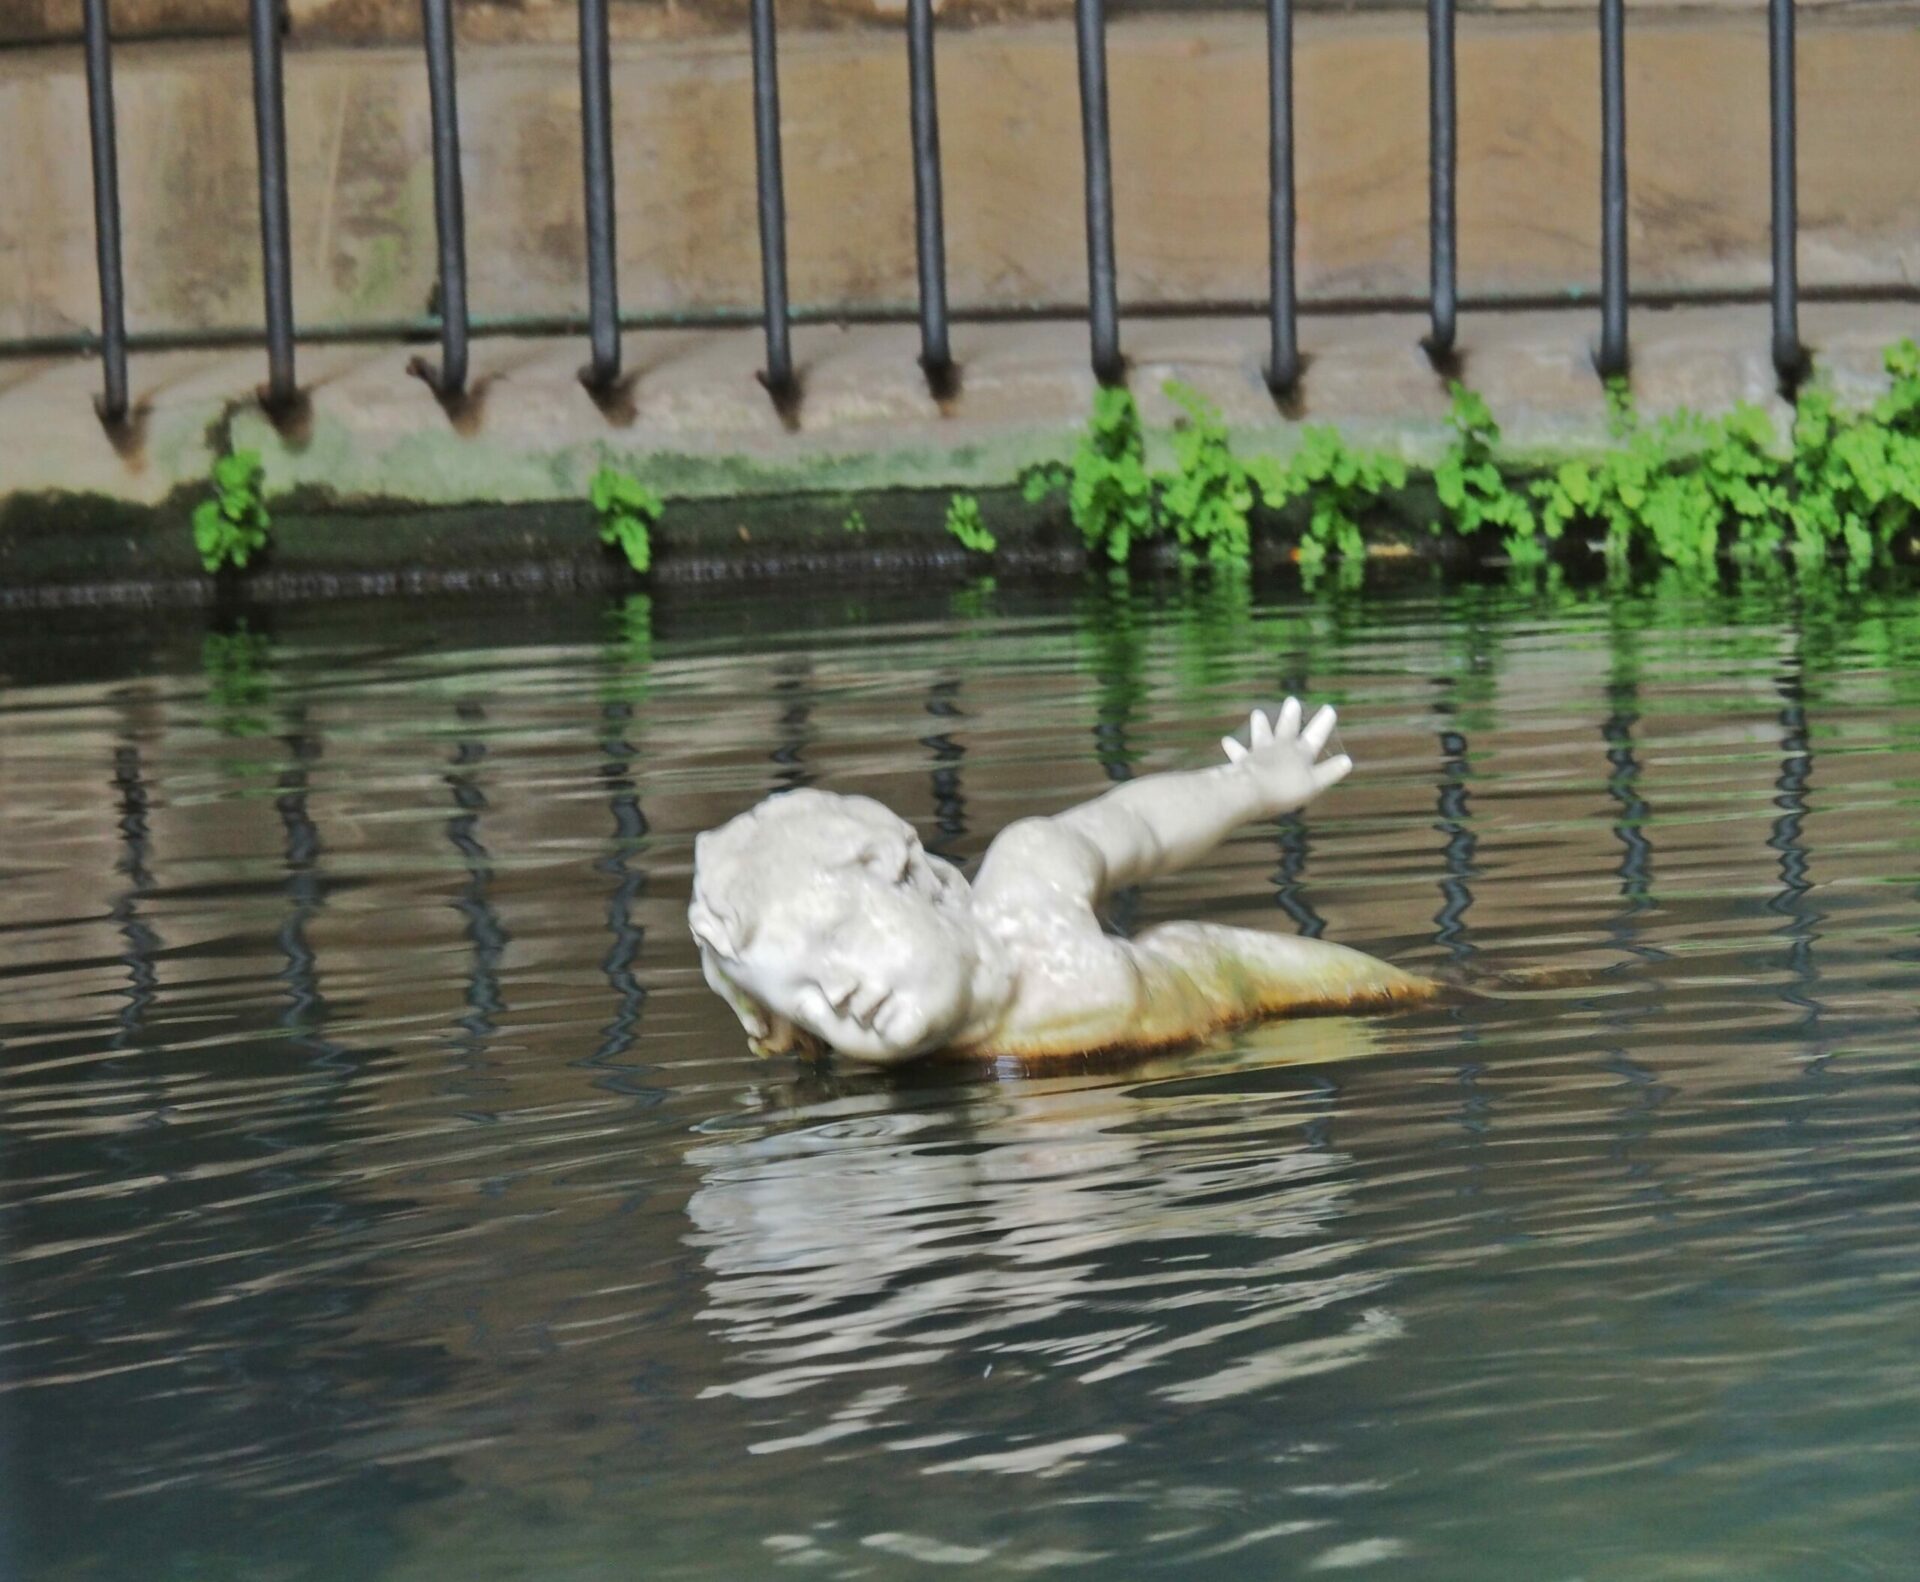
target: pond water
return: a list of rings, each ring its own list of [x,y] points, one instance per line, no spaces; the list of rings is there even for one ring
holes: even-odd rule
[[[1920,1541],[1920,605],[1910,591],[1591,594],[1429,586],[1311,601],[1281,588],[948,587],[320,606],[252,616],[13,615],[0,636],[0,1574],[38,1579],[511,1579],[1025,1576],[1269,1578],[1357,1574],[1454,1582],[1913,1577]],[[756,1060],[702,979],[683,922],[694,834],[776,789],[809,783],[881,797],[954,858],[976,858],[997,827],[1143,772],[1207,761],[1247,706],[1295,692],[1338,703],[1357,774],[1305,818],[1248,830],[1201,869],[1124,899],[1117,927],[1181,915],[1320,934],[1485,986],[1483,1000],[1399,1017],[1283,1022],[1133,1067],[1018,1074],[933,1065],[895,1077]]]

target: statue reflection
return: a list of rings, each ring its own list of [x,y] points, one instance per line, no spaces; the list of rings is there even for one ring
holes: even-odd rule
[[[993,1433],[970,1386],[999,1367],[1061,1375],[1178,1405],[1249,1396],[1294,1377],[1354,1362],[1398,1329],[1378,1298],[1391,1277],[1341,1225],[1357,1189],[1352,1158],[1334,1144],[1338,1065],[1376,1052],[1377,1030],[1361,1019],[1325,1018],[1266,1024],[1223,1046],[1102,1071],[1012,1073],[934,1064],[892,1078],[809,1073],[755,1095],[762,1111],[698,1145],[689,1156],[701,1177],[688,1209],[709,1282],[706,1318],[736,1350],[739,1375],[704,1392],[783,1404],[762,1453],[821,1443],[877,1426],[909,1390],[951,1394],[953,1429],[923,1445],[971,1440],[969,1456]],[[1111,1389],[1090,1393],[1089,1423],[1116,1423]]]

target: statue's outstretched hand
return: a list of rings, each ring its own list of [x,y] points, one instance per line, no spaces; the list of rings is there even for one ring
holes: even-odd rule
[[[1268,812],[1274,814],[1297,810],[1346,777],[1354,765],[1345,754],[1320,759],[1337,721],[1333,707],[1324,705],[1303,727],[1300,701],[1289,696],[1271,720],[1258,709],[1249,718],[1249,745],[1230,735],[1221,741],[1230,764],[1253,776]]]

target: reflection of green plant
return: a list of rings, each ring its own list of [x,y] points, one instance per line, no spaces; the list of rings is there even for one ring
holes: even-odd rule
[[[954,592],[950,601],[950,610],[954,619],[970,623],[989,618],[993,613],[993,599],[997,585],[995,579],[989,576],[975,576],[962,588]]]
[[[1335,428],[1311,425],[1303,430],[1299,448],[1284,464],[1267,461],[1254,464],[1267,503],[1276,509],[1290,500],[1305,499],[1309,513],[1299,548],[1299,561],[1304,575],[1313,580],[1324,568],[1330,553],[1358,568],[1366,553],[1361,524],[1387,490],[1404,487],[1407,475],[1404,463],[1388,454],[1351,448]]]
[[[263,469],[259,452],[243,449],[216,459],[209,478],[215,495],[195,508],[192,520],[194,539],[205,571],[216,573],[227,567],[244,570],[252,556],[265,548],[272,523],[262,493]]]
[[[610,465],[604,465],[595,473],[590,486],[590,501],[595,512],[602,542],[619,548],[634,571],[644,574],[651,566],[651,528],[658,523],[665,509],[658,495],[632,475]]]
[[[602,646],[601,693],[604,702],[634,704],[646,699],[653,658],[653,614],[651,597],[645,592],[631,592],[610,606],[605,619],[606,636]]]
[[[1208,578],[1182,578],[1172,613],[1172,674],[1179,701],[1204,717],[1230,698],[1236,705],[1246,682],[1249,659],[1263,654],[1254,606],[1251,573],[1243,567],[1219,564]]]
[[[252,632],[242,622],[230,632],[208,632],[202,643],[201,664],[207,687],[207,696],[222,735],[246,738],[265,736],[271,728],[266,712],[272,689],[268,670],[272,643],[265,634]]]
[[[956,494],[950,499],[945,518],[946,531],[966,550],[980,554],[992,554],[998,547],[994,535],[985,527],[977,498],[968,494]]]

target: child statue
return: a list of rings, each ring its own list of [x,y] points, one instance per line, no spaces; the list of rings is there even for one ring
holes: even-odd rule
[[[1340,945],[1203,923],[1166,923],[1127,940],[1103,931],[1098,911],[1106,895],[1196,862],[1242,824],[1299,809],[1351,772],[1348,756],[1320,757],[1336,722],[1327,706],[1303,726],[1301,705],[1290,697],[1272,719],[1254,711],[1247,745],[1226,737],[1224,765],[1133,780],[1055,816],[1020,819],[994,839],[971,886],[954,865],[926,852],[909,825],[872,799],[804,789],[776,795],[697,840],[690,921],[708,983],[729,1002],[759,1054],[831,1052],[887,1066],[937,1052],[1025,1059],[1161,1048],[1192,1042],[1230,1026],[1290,1012],[1387,1008],[1432,999],[1440,986]]]

